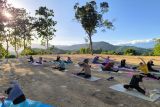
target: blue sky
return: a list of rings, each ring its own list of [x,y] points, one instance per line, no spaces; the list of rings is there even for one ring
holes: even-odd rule
[[[97,30],[99,31],[93,36],[93,41],[105,41],[114,44],[124,43],[128,43],[130,41],[145,41],[149,40],[153,38],[159,38],[160,36],[160,8],[159,3],[160,5],[160,0],[96,0],[97,2],[106,1],[109,3],[110,9],[109,7],[109,12],[104,17],[110,20],[115,20],[113,23],[115,27],[115,30],[106,30],[106,32],[101,32],[101,30]],[[87,36],[81,25],[74,20],[74,12],[73,7],[76,2],[80,2],[81,5],[90,0],[7,0],[12,4],[17,7],[22,7],[26,9],[32,14],[34,14],[34,11],[40,6],[46,6],[50,9],[53,9],[55,13],[55,18],[54,18],[58,23],[56,27],[57,31],[56,36],[50,43],[56,45],[68,45],[80,43],[85,43],[84,38]]]

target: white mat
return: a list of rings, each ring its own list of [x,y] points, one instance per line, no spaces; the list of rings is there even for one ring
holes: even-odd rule
[[[118,85],[114,85],[110,87],[111,89],[121,92],[128,94],[132,96],[134,96],[142,99],[145,100],[153,102],[160,98],[160,94],[153,94],[149,97],[146,96],[142,94],[135,90],[130,90],[132,91],[126,90],[127,89],[123,88],[123,84],[116,84]]]
[[[82,79],[89,80],[87,81],[92,81],[92,82],[100,80],[101,78],[96,77],[92,76],[92,77],[87,79],[80,76],[78,76],[74,74],[72,74],[72,76]]]
[[[160,75],[160,72],[148,72],[151,74],[156,75]]]

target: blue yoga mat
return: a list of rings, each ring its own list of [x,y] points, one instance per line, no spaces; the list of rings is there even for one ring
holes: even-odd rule
[[[7,101],[7,100],[3,103],[5,104],[0,103],[0,107],[54,107],[56,106],[47,105],[49,104],[44,104],[38,101],[34,101],[29,99],[28,98],[25,102],[15,105],[10,101]]]

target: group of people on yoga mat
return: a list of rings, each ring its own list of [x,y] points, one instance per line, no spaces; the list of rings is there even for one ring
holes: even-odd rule
[[[152,78],[158,80],[160,80],[160,77],[154,75],[149,72],[160,72],[160,71],[153,68],[152,66],[154,66],[154,64],[153,60],[149,60],[147,63],[141,58],[139,58],[141,61],[137,67],[132,67],[126,66],[126,59],[122,59],[120,63],[120,67],[119,65],[118,68],[122,68],[135,69],[133,70],[138,71],[140,72],[133,75],[129,84],[125,84],[124,87],[124,88],[128,90],[135,89],[139,92],[145,95],[148,95],[149,94],[144,86],[143,82],[143,78],[146,77]],[[103,71],[107,70],[110,71],[117,71],[119,70],[115,70],[114,67],[114,63],[113,61],[115,60],[109,60],[109,57],[107,57],[105,61],[107,60],[107,63],[102,62],[102,63],[99,62],[99,58],[97,55],[93,60],[93,62],[91,63],[96,64],[101,64],[103,65],[102,68]],[[104,63],[105,65],[106,68],[104,70]]]
[[[56,60],[53,61],[56,63],[57,63],[57,65],[51,68],[56,69],[58,69],[60,71],[64,71],[66,68],[66,66],[64,65],[68,64],[72,64],[73,62],[71,59],[71,57],[67,57],[67,60],[62,60],[60,56],[57,56]]]
[[[119,68],[123,68],[134,69],[135,71],[139,71],[138,75],[137,73],[133,75],[129,84],[125,84],[124,87],[126,89],[134,89],[134,88],[141,93],[145,95],[147,94],[146,89],[141,87],[140,83],[142,83],[144,77],[147,77],[152,78],[158,80],[160,79],[160,77],[153,75],[149,72],[159,72],[159,71],[153,68],[154,64],[152,60],[148,61],[147,63],[141,58],[139,58],[141,61],[138,66],[134,67],[130,67],[126,65],[126,59],[122,59],[118,68],[114,68],[115,60],[110,59],[109,55],[107,58],[101,57],[104,61],[100,61],[99,59],[100,57],[98,56],[96,56],[92,61],[93,64],[98,64],[102,65],[100,66],[103,71],[109,71],[118,72],[119,70]],[[87,79],[87,78],[91,78],[91,65],[89,65],[89,58],[88,60],[87,58],[77,64],[81,67],[82,67],[82,70],[79,72],[74,75],[80,76]],[[70,57],[67,57],[67,60],[61,60],[61,57],[59,56],[58,55],[55,61],[54,59],[54,62],[58,62],[58,65],[52,68],[62,71],[65,70],[65,64],[73,63],[73,62]],[[32,57],[31,60],[32,62]],[[144,85],[143,86],[144,88]]]
[[[27,62],[33,63],[42,64],[43,62],[43,58],[41,57],[39,57],[38,61],[35,61],[33,57],[34,56],[30,56],[28,59],[30,60]]]

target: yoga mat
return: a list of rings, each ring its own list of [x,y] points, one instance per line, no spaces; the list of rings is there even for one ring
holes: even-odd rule
[[[92,82],[100,80],[101,78],[96,77],[92,76],[92,77],[87,79],[80,76],[78,76],[74,74],[72,74],[72,76],[82,79],[89,80],[87,81],[92,81]]]
[[[41,65],[43,64],[39,64],[35,62],[33,63],[31,64],[33,65],[37,65],[35,66],[40,65]]]
[[[122,92],[126,94],[128,94],[132,96],[134,96],[141,99],[153,102],[159,99],[160,98],[160,94],[151,94],[151,96],[149,97],[144,95],[140,93],[136,90],[130,90],[132,91],[126,90],[127,89],[123,88],[123,84],[116,84],[118,85],[114,85],[110,87],[112,89],[117,91]]]
[[[15,105],[10,101],[7,101],[7,100],[3,103],[5,104],[0,103],[0,107],[54,107],[56,106],[47,105],[49,104],[44,104],[38,101],[35,101],[28,99],[26,101],[19,104]]]

